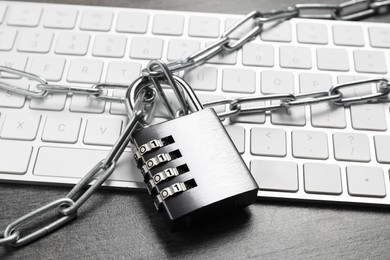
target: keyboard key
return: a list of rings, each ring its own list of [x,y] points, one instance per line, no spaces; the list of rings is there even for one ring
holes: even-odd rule
[[[169,41],[167,59],[170,60],[177,60],[185,58],[196,52],[200,49],[200,42],[193,40],[185,40],[173,39]]]
[[[364,46],[364,37],[362,27],[353,25],[333,25],[333,33],[334,43],[335,45],[352,46]]]
[[[0,134],[0,137],[4,139],[25,140],[30,141],[34,140],[36,137],[41,117],[39,114],[15,113],[6,114]]]
[[[33,173],[36,175],[47,176],[71,178],[81,178],[95,166],[100,161],[105,158],[110,151],[107,150],[78,149],[58,147],[42,147],[39,149]],[[124,152],[118,162],[114,172],[108,179],[108,181],[123,181],[143,183],[143,179],[141,174],[139,174],[139,170],[136,166],[134,159],[130,159],[134,156],[129,152]],[[63,159],[67,157],[67,161]]]
[[[366,73],[374,73],[385,74],[387,73],[387,69],[386,60],[384,52],[379,51],[359,50],[355,50],[353,53],[354,58],[354,62],[355,68],[357,72]]]
[[[103,67],[103,62],[99,60],[89,59],[75,59],[71,61],[71,62],[67,77],[67,81],[69,82],[92,83],[99,83],[100,81],[102,71]]]
[[[225,97],[220,95],[207,94],[199,93],[197,95],[201,103],[204,103],[212,101],[225,99]],[[224,105],[220,105],[218,106],[214,106],[213,109],[214,109],[216,113],[221,113],[226,111],[226,106]]]
[[[38,57],[33,57],[30,69],[30,73],[31,72],[40,76],[44,78],[49,81],[60,81],[62,77],[64,69],[65,63],[65,59],[60,57],[49,57],[45,56],[41,57],[41,55],[38,59]]]
[[[107,83],[124,84],[129,84],[134,81],[134,80],[140,76],[141,66],[141,64],[135,62],[119,61],[113,61],[109,63],[107,72],[106,81]]]
[[[346,168],[348,189],[349,194],[353,196],[372,197],[385,197],[386,195],[385,183],[383,174],[382,169],[378,167],[356,166],[347,166]]]
[[[304,188],[307,193],[321,194],[338,195],[342,193],[342,185],[341,181],[340,168],[336,165],[331,164],[309,163],[305,163],[303,167],[304,171]]]
[[[183,34],[184,22],[184,17],[180,15],[160,14],[156,14],[154,17],[153,28],[152,30],[153,34],[162,35],[172,35],[179,36]]]
[[[26,99],[24,95],[20,95],[13,93],[9,91],[0,90],[0,107],[20,108],[24,107],[25,101]],[[15,84],[16,80],[8,80],[1,78],[2,83],[4,81],[7,83],[11,84]],[[28,86],[24,84],[19,87],[26,88],[27,90]]]
[[[333,133],[333,141],[335,158],[336,160],[347,161],[368,162],[371,160],[369,142],[367,135],[363,134],[349,133]]]
[[[129,12],[125,11],[127,12],[120,12],[118,16],[118,19],[116,27],[116,31],[126,33],[146,33],[147,29],[149,16],[147,13],[135,12]]]
[[[357,105],[351,105],[351,113],[352,125],[354,129],[363,130],[372,130],[383,131],[387,130],[386,118],[385,107],[383,104],[361,104]]]
[[[291,72],[279,71],[263,71],[261,74],[261,92],[264,94],[279,94],[294,93],[294,80],[293,75]]]
[[[27,57],[24,55],[13,54],[7,53],[0,53],[0,65],[3,66],[16,69],[19,70],[25,70],[26,65],[27,61]],[[8,74],[4,72],[0,73],[1,78],[20,78],[19,76],[15,75]]]
[[[80,29],[82,30],[103,31],[109,31],[111,27],[113,17],[113,13],[109,11],[97,10],[88,10],[84,11],[81,18]]]
[[[332,86],[332,78],[329,74],[315,73],[300,73],[299,75],[300,93],[314,92],[324,90],[329,90]]]
[[[122,124],[122,120],[114,118],[89,118],[87,122],[83,143],[93,145],[114,145],[118,138],[121,132]]]
[[[260,190],[266,190],[288,192],[294,192],[298,191],[298,168],[296,163],[284,161],[269,161],[251,160],[250,166],[251,172],[256,181],[258,185]]]
[[[298,158],[319,159],[326,159],[329,157],[328,148],[328,141],[327,136],[325,132],[315,131],[298,130],[294,130],[292,133],[292,152],[293,156]]]
[[[328,35],[327,28],[325,24],[315,23],[298,23],[297,26],[297,38],[298,42],[302,43],[321,44],[327,44],[328,42]]]
[[[370,27],[368,28],[370,43],[372,47],[385,48],[390,48],[390,28],[386,27]]]
[[[85,33],[71,32],[63,32],[58,35],[57,43],[55,49],[55,53],[59,54],[78,55],[85,55],[87,52],[89,44],[90,36],[90,35]]]
[[[75,26],[76,21],[78,12],[77,9],[73,8],[68,8],[64,7],[58,8],[51,7],[53,8],[49,8],[45,9],[45,20],[43,24],[43,26],[47,28],[66,29],[73,29]]]
[[[274,66],[274,49],[272,45],[271,45],[252,43],[251,42],[244,45],[242,51],[242,63],[245,65],[253,66],[272,67]]]
[[[311,52],[309,48],[305,47],[282,46],[281,46],[280,49],[280,66],[284,68],[310,69],[312,67],[311,60]]]
[[[30,109],[48,110],[55,111],[61,111],[64,109],[67,96],[67,94],[59,93],[48,93],[46,97],[39,99],[32,99],[30,102]],[[30,87],[30,89],[34,91],[39,91],[34,87]]]
[[[71,99],[70,110],[72,112],[76,112],[97,113],[103,113],[105,108],[105,102],[101,101],[94,100],[85,95],[80,95],[74,94]]]
[[[345,128],[346,126],[345,109],[344,107],[335,105],[330,102],[325,102],[323,103],[315,104],[310,106],[311,112],[311,121],[313,126],[316,127]],[[314,91],[328,90],[332,87],[332,78],[329,74],[315,73],[302,73],[299,75],[300,89],[300,93],[316,92]]]
[[[345,108],[342,106],[335,105],[330,102],[325,102],[317,104],[310,106],[311,112],[311,122],[314,127],[339,128],[346,128],[346,123]]]
[[[188,32],[189,36],[198,37],[216,38],[219,36],[220,26],[220,21],[219,19],[215,17],[199,16],[191,16],[189,20],[189,30]]]
[[[335,105],[330,102],[322,102],[324,103],[315,104],[310,106],[311,114],[311,122],[314,127],[344,128],[346,127],[345,109],[344,107]],[[329,74],[315,73],[302,73],[299,75],[300,89],[300,93],[316,92],[314,91],[328,90],[332,87],[332,78]]]
[[[113,57],[118,58],[123,57],[125,53],[126,45],[127,40],[125,36],[119,35],[106,35],[101,34],[101,35],[96,35],[92,53],[94,56],[103,57]]]
[[[218,70],[213,67],[201,66],[196,68],[185,73],[184,79],[188,82],[188,83],[194,90],[215,91],[217,87],[217,82]]]
[[[227,68],[223,70],[223,73],[222,90],[226,92],[243,93],[254,93],[256,88],[256,75],[254,71],[245,69],[237,69]]]
[[[318,69],[322,70],[339,71],[349,71],[349,69],[348,52],[344,49],[321,48],[320,48],[318,48],[317,51],[317,63]]]
[[[33,31],[24,31],[20,33],[20,40],[18,48],[18,51],[25,52],[46,53],[48,53],[51,47],[53,37],[53,33],[48,31],[39,31],[41,32]]]
[[[375,137],[374,135],[374,140],[376,155],[377,161],[381,163],[390,163],[390,136],[382,135],[376,135]]]
[[[163,43],[164,43],[162,39],[157,38],[141,37],[136,37],[132,39],[132,40],[130,52],[130,57],[136,59],[160,59],[162,56]]]
[[[6,11],[7,9],[7,5],[5,4],[0,4],[0,24],[2,23],[5,16]]]
[[[7,24],[13,26],[17,26],[34,27],[38,26],[41,17],[42,9],[42,8],[37,5],[28,5],[24,4],[26,5],[13,5],[9,15],[8,18]]]
[[[0,156],[1,160],[0,169],[0,173],[21,174],[25,174],[27,171],[31,157],[31,155],[33,148],[30,144],[0,140]]]
[[[81,121],[81,117],[67,116],[60,116],[48,116],[46,120],[42,136],[42,141],[48,142],[71,143],[76,143],[78,139],[80,129]]]
[[[12,49],[16,38],[17,32],[15,29],[5,28],[1,28],[0,31],[0,50],[4,51],[8,51]]]
[[[284,22],[276,25],[274,24],[269,24],[269,26],[264,26],[264,28],[261,34],[261,39],[264,41],[288,42],[292,42],[292,31],[291,24],[288,20]]]
[[[225,127],[232,140],[236,147],[239,153],[242,154],[245,152],[245,128],[235,125],[229,125]]]
[[[277,125],[285,125],[300,126],[304,126],[306,123],[305,107],[303,106],[297,106],[299,107],[294,107],[286,109],[276,110],[271,112],[271,123]]]
[[[285,157],[287,148],[286,147],[286,133],[283,129],[263,128],[256,128],[251,128],[251,153],[255,155],[272,156],[281,157]]]
[[[248,123],[261,124],[265,123],[265,114],[255,114],[251,115],[250,114],[246,115],[236,116],[231,117],[231,119],[233,122],[240,123]]]

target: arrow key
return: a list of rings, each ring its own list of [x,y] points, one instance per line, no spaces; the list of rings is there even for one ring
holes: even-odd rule
[[[374,197],[385,197],[386,195],[385,184],[384,177],[382,169],[378,167],[356,166],[348,166],[346,169],[347,175],[348,191],[351,196]]]

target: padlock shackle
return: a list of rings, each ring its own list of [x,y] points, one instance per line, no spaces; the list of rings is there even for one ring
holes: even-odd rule
[[[195,93],[192,87],[183,79],[175,75],[173,75],[174,80],[180,85],[185,92],[186,95],[187,93],[188,98],[191,102],[195,111],[191,111],[193,112],[202,110],[204,108],[202,104]]]
[[[141,76],[132,83],[129,87],[126,93],[126,99],[128,100],[126,108],[128,113],[134,110],[135,104],[138,96],[141,91],[147,88],[151,88],[155,86],[153,82],[147,77]],[[179,77],[173,74],[173,78],[175,82],[184,92],[192,104],[191,111],[192,112],[198,111],[203,109],[203,106],[196,95],[194,91],[186,81]],[[173,111],[174,109],[167,101],[164,105],[170,107]],[[166,80],[160,80],[160,84],[167,84]],[[162,103],[166,101],[162,99]],[[180,113],[176,113],[177,116]]]
[[[147,68],[142,71],[142,75],[148,77],[153,84],[156,91],[163,103],[169,114],[172,118],[176,117],[176,112],[173,107],[169,105],[169,101],[164,90],[161,85],[161,82],[166,82],[165,84],[169,86],[173,91],[181,107],[180,111],[181,110],[184,115],[190,113],[190,108],[187,101],[185,97],[182,93],[180,88],[177,84],[173,77],[173,75],[166,64],[160,60],[151,60],[147,66]],[[150,76],[150,73],[157,70],[163,71],[163,76],[161,77]]]
[[[125,102],[124,102],[127,114],[131,118],[137,110],[141,110],[145,112],[143,116],[140,119],[139,123],[142,125],[148,125],[153,121],[156,106],[155,101],[156,95],[156,91],[151,87],[146,86],[140,90],[137,94],[137,99],[134,99],[132,105],[128,96],[129,89],[131,89],[134,84],[140,84],[142,79],[142,77],[140,77],[132,83],[127,89],[126,95]],[[142,96],[143,100],[137,100]],[[142,95],[140,94],[145,93]]]

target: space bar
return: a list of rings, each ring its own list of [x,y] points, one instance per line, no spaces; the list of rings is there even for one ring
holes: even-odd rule
[[[84,149],[80,149],[52,147],[41,147],[38,152],[36,163],[34,169],[34,174],[44,176],[60,177],[81,178],[95,166],[100,161],[105,158],[109,151],[105,150]],[[143,179],[140,171],[136,166],[131,152],[125,152],[121,157],[113,174],[109,178],[109,180],[118,181],[143,182]]]

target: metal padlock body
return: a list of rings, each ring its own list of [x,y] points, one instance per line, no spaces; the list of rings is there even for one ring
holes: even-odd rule
[[[255,181],[213,109],[209,108],[191,114],[142,129],[133,134],[133,139],[136,149],[152,140],[158,140],[170,136],[174,142],[144,154],[140,160],[142,165],[162,154],[170,153],[174,151],[179,151],[180,157],[153,167],[145,173],[144,177],[146,183],[155,175],[169,168],[186,165],[189,171],[165,180],[154,187],[154,197],[168,187],[180,183],[191,181],[193,187],[161,201],[160,208],[166,215],[171,229],[178,230],[195,222],[204,221],[213,216],[239,208],[245,207],[255,202],[258,188]]]

